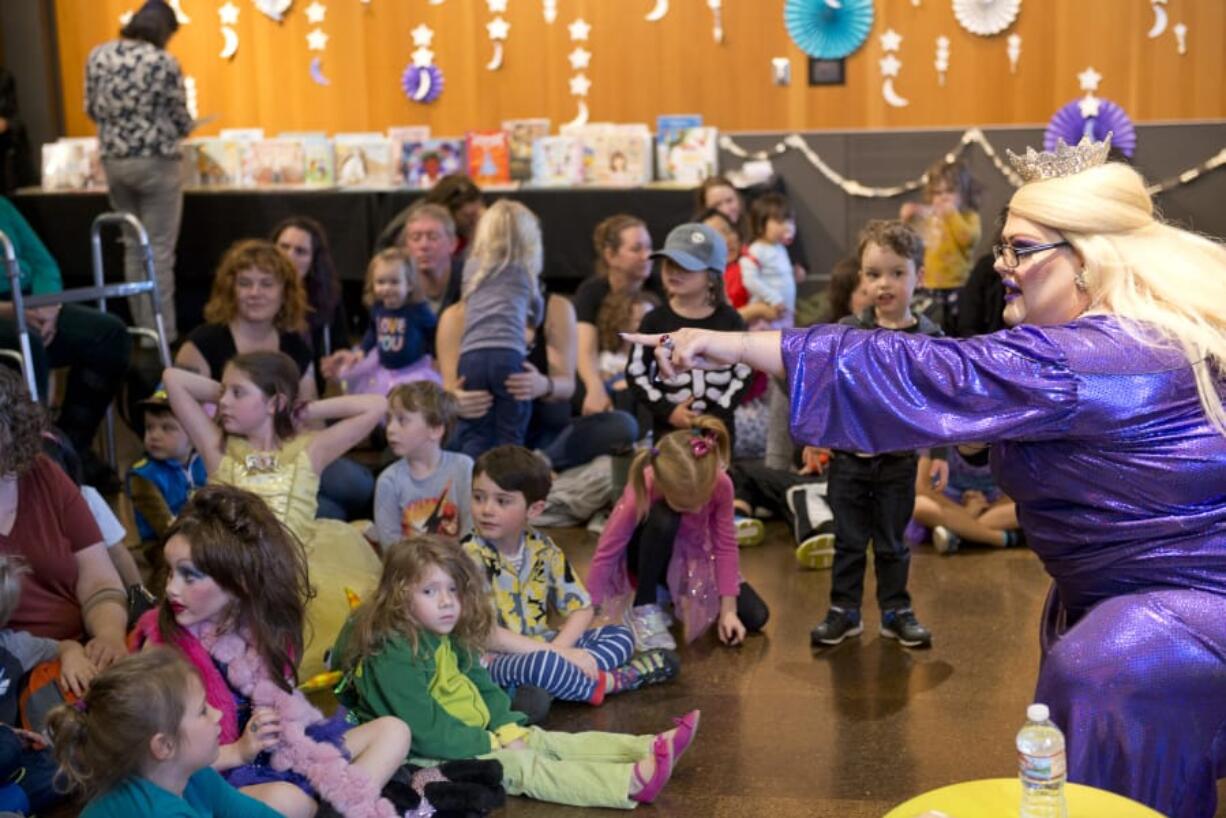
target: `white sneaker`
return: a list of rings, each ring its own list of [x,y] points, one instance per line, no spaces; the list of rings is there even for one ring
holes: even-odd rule
[[[629,625],[635,637],[637,653],[653,649],[661,649],[676,650],[676,643],[668,629],[668,618],[660,606],[647,604],[633,607],[628,614]]]
[[[796,485],[787,490],[785,497],[788,506],[794,517],[794,537],[796,541],[801,542],[811,536],[822,527],[833,520],[833,514],[825,498],[825,483],[809,482]]]

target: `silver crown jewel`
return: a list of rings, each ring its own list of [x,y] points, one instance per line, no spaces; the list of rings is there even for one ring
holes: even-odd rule
[[[1038,152],[1031,146],[1023,156],[1006,149],[1008,159],[1024,182],[1030,182],[1068,176],[1105,163],[1109,152],[1112,133],[1108,133],[1102,142],[1095,142],[1087,135],[1074,147],[1068,146],[1062,138],[1057,138],[1055,152]]]

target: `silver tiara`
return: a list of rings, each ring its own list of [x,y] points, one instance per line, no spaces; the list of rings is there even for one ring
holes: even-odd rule
[[[1068,146],[1062,138],[1057,138],[1055,152],[1038,152],[1032,147],[1027,149],[1023,156],[1006,149],[1008,159],[1024,182],[1036,181],[1068,176],[1105,163],[1109,152],[1112,133],[1108,133],[1103,141],[1095,142],[1087,135],[1074,147]]]

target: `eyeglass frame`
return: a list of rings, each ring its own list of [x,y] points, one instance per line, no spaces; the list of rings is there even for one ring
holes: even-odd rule
[[[995,262],[1003,261],[1006,270],[1017,270],[1023,258],[1046,250],[1072,246],[1070,242],[1066,240],[1055,242],[1032,245],[1021,248],[1017,248],[1009,243],[995,244],[992,249]],[[1009,263],[1006,257],[1006,250],[1013,255],[1013,263]]]

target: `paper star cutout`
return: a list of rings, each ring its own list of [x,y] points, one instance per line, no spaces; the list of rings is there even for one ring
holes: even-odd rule
[[[1100,108],[1100,100],[1092,95],[1089,95],[1079,102],[1079,108],[1080,112],[1084,118],[1090,118],[1095,117],[1099,114]]]
[[[315,51],[324,51],[328,39],[328,35],[323,30],[316,28],[307,34],[308,50]]]
[[[507,0],[487,0],[488,9],[491,14],[499,14],[506,13],[507,9]]]
[[[881,35],[879,39],[883,50],[887,52],[891,52],[898,51],[903,38],[902,36],[892,29],[889,29]]]
[[[318,24],[323,23],[327,11],[326,7],[317,1],[306,7],[305,11],[308,23],[313,24]]]
[[[893,54],[889,54],[879,61],[880,70],[883,77],[897,77],[903,64]]]
[[[426,67],[433,64],[434,56],[434,52],[430,49],[423,46],[413,51],[411,57],[415,66],[420,67]]]
[[[237,25],[239,16],[240,9],[228,0],[225,4],[218,9],[221,25]]]
[[[420,24],[411,31],[414,46],[423,47],[430,47],[434,34],[433,30],[424,24]]]
[[[577,19],[568,26],[570,39],[573,41],[587,41],[591,27],[588,23],[581,18]]]
[[[569,82],[570,88],[570,93],[575,96],[586,97],[591,85],[591,81],[583,74],[579,74],[570,78]]]
[[[1087,67],[1084,71],[1078,74],[1078,78],[1081,90],[1088,92],[1093,92],[1097,90],[1102,78],[1101,74],[1091,67]]]
[[[578,45],[568,56],[572,69],[577,70],[585,69],[589,66],[592,54],[582,47]]]
[[[948,50],[950,43],[949,37],[941,36],[936,39],[937,47],[941,49]]]
[[[510,24],[500,16],[488,22],[486,26],[490,40],[506,40],[508,35]]]

